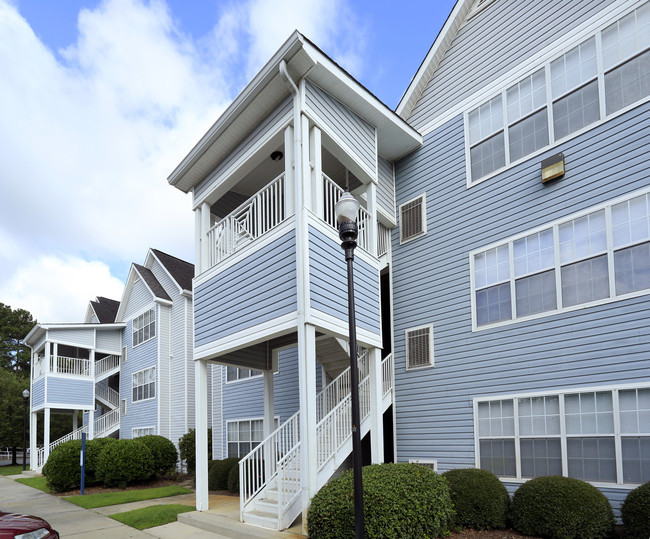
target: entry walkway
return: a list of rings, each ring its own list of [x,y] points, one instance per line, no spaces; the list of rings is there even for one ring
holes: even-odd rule
[[[84,509],[62,499],[14,481],[12,476],[8,477],[0,476],[0,510],[36,515],[48,521],[52,527],[58,531],[62,538],[82,538],[97,539],[109,537],[113,539],[131,538],[190,539],[254,539],[258,538],[279,539],[305,539],[299,534],[300,524],[287,532],[275,532],[239,523],[239,499],[233,496],[211,495],[209,501],[210,510],[206,512],[191,512],[180,514],[178,522],[140,531],[125,525],[107,516],[117,513],[154,505],[167,504],[184,504],[193,506],[195,502],[195,495],[191,494],[104,507],[90,510]]]

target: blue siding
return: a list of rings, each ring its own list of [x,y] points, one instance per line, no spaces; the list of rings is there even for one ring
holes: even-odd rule
[[[393,163],[381,157],[378,157],[378,174],[377,197],[377,204],[384,214],[395,220],[395,189],[394,184]]]
[[[53,376],[49,376],[47,386],[47,401],[50,406],[57,404],[74,405],[82,407],[90,407],[94,408],[94,395],[93,391],[94,385],[93,380],[81,379],[65,378]]]
[[[347,274],[346,263],[339,243],[327,237],[319,231],[310,227],[309,236],[310,292],[311,308],[321,311],[345,321],[348,319],[347,287]],[[356,257],[354,263],[355,302],[357,323],[358,327],[380,334],[379,272],[360,258]]]
[[[32,409],[43,405],[45,401],[45,377],[42,377],[32,382],[31,399],[31,407]]]
[[[463,123],[460,115],[424,138],[425,146],[396,164],[397,204],[426,191],[427,204],[427,235],[401,246],[396,233],[393,238],[394,326],[396,373],[396,426],[398,459],[437,458],[440,470],[475,466],[472,397],[648,381],[650,369],[650,337],[646,329],[650,311],[648,295],[479,331],[471,332],[469,252],[473,250],[650,185],[650,171],[647,164],[647,148],[650,141],[650,102],[627,112],[471,188],[466,187]],[[404,330],[433,322],[435,343],[435,368],[405,371]],[[540,160],[559,151],[565,152],[567,176],[545,186],[540,181]],[[611,500],[622,497],[620,490],[612,489]]]
[[[95,346],[95,328],[85,328],[83,329],[52,329],[48,330],[48,336],[50,341],[55,342],[63,342],[69,344],[74,344],[80,346],[80,347],[91,348]]]
[[[293,230],[218,274],[207,282],[197,286],[194,295],[195,331],[195,345],[200,346],[292,312],[296,310],[296,257],[295,234]]]

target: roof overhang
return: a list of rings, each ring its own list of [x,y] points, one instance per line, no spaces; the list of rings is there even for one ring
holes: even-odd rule
[[[24,340],[25,344],[31,347],[35,343],[40,340],[42,336],[46,334],[48,330],[55,330],[60,329],[64,330],[77,329],[84,329],[101,331],[118,330],[124,329],[126,325],[125,323],[112,323],[108,324],[90,323],[77,323],[45,324],[37,323],[26,336]]]
[[[348,107],[378,130],[378,153],[389,160],[396,160],[421,146],[422,136],[300,33],[295,31],[271,59],[244,89],[169,176],[168,183],[187,193],[210,172],[277,104],[290,93],[279,72],[280,62],[285,61],[290,75],[296,83],[306,77]]]

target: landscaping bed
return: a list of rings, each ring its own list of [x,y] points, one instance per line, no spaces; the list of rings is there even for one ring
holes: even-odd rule
[[[189,488],[194,489],[194,477],[186,474],[179,474],[177,478],[173,479],[154,479],[131,484],[123,488],[109,488],[98,485],[91,486],[84,489],[84,494],[92,494],[116,492],[145,489],[169,486],[183,486]],[[75,489],[64,492],[52,493],[50,494],[60,497],[64,497],[76,495],[80,495],[80,489]]]

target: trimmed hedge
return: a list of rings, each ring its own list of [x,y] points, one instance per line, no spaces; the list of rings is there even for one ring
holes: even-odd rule
[[[579,479],[557,476],[547,476],[533,479],[521,485],[513,495],[511,517],[515,529],[523,534],[539,536],[554,539],[596,539],[608,537],[614,530],[614,518],[612,509],[607,498],[595,487]]]
[[[631,539],[647,539],[650,535],[650,482],[649,481],[629,492],[621,507],[621,517],[623,522],[625,537]]]
[[[505,529],[507,525],[508,514],[510,506],[510,497],[505,487],[495,475],[487,470],[475,469],[453,469],[442,474],[449,484],[451,497],[456,514],[451,526],[457,529],[466,528],[478,530]]]
[[[187,470],[188,473],[195,471],[196,465],[195,446],[196,442],[195,429],[191,429],[179,439],[179,444],[180,460],[186,462]],[[212,460],[212,429],[208,429],[208,460]]]
[[[135,439],[139,442],[145,444],[151,453],[153,458],[153,463],[154,473],[161,477],[167,474],[175,471],[178,460],[178,453],[174,445],[170,440],[163,436],[157,435],[146,435]]]
[[[366,537],[402,537],[433,538],[447,535],[454,513],[447,481],[436,473],[417,464],[397,463],[372,465],[363,468],[363,494]],[[313,499],[308,515],[308,531],[310,539],[328,539],[354,537],[354,516],[353,471],[348,470],[322,488]]]
[[[107,445],[100,454],[97,469],[97,474],[105,486],[125,488],[128,483],[149,479],[154,474],[153,457],[147,446],[136,439],[121,439]]]
[[[97,476],[97,469],[99,462],[99,457],[106,446],[117,441],[116,439],[108,437],[98,438],[86,441],[85,470],[86,474],[85,483],[87,485],[97,484],[101,483],[101,479]]]
[[[208,467],[209,471],[208,476],[208,490],[228,490],[228,479],[232,468],[235,467],[238,469],[239,458],[231,458],[233,457],[220,460],[211,461]]]
[[[239,494],[240,490],[239,470],[239,466],[235,465],[230,469],[227,480],[227,488],[230,493],[235,494]]]
[[[62,492],[74,489],[80,487],[80,475],[81,471],[80,464],[81,440],[71,440],[55,447],[50,454],[47,461],[44,466],[42,471],[46,478],[48,487],[55,492]]]

